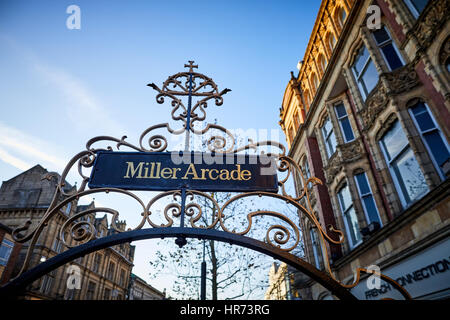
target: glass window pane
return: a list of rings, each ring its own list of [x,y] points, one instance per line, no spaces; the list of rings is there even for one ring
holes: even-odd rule
[[[440,167],[445,163],[450,156],[450,154],[447,147],[442,138],[438,130],[435,130],[431,132],[424,135],[424,137],[431,151],[431,152],[437,163]]]
[[[329,134],[332,130],[333,129],[332,126],[331,122],[329,118],[327,118],[323,127],[324,131],[325,138],[327,138]]]
[[[379,219],[378,212],[374,199],[372,195],[368,195],[368,196],[363,197],[363,200],[366,212],[369,218],[369,223],[374,222],[378,222],[380,223]]]
[[[355,212],[353,208],[351,208],[345,215],[345,219],[347,223],[347,226],[349,230],[349,235],[351,239],[351,244],[354,245],[361,240],[361,236],[360,234],[358,221]]]
[[[347,115],[346,109],[345,109],[344,105],[341,104],[336,106],[335,107],[337,115],[339,118],[343,117]]]
[[[354,139],[354,135],[348,117],[347,117],[340,120],[343,131],[343,134],[346,142],[350,141]]]
[[[369,57],[369,55],[368,51],[365,46],[362,46],[362,47],[359,52],[355,62],[354,65],[354,69],[357,74],[357,76],[359,76],[363,68]]]
[[[419,127],[420,131],[424,131],[435,128],[435,125],[428,111],[425,106],[421,103],[411,109],[413,113]]]
[[[331,132],[331,133],[327,141],[330,151],[330,156],[334,154],[336,150],[337,144],[334,132]]]
[[[390,37],[385,28],[386,27],[382,27],[382,28],[373,32],[374,37],[378,45],[386,41],[390,40]]]
[[[387,160],[391,160],[409,143],[398,121],[396,121],[392,127],[384,136],[382,140],[384,147],[389,159]]]
[[[348,186],[344,186],[338,193],[340,202],[343,212],[347,210],[352,204],[351,194],[350,194]]]
[[[12,251],[12,247],[2,245],[0,248],[0,265],[1,265],[5,266],[7,263],[9,259],[10,255]]]
[[[357,174],[355,177],[360,191],[361,195],[365,195],[366,194],[371,193],[371,191],[366,177],[365,173],[360,173],[362,174]]]
[[[368,94],[374,89],[378,82],[378,73],[372,61],[371,60],[368,64],[368,65],[364,71],[362,76],[362,80],[364,84],[366,90],[366,94]]]
[[[430,0],[411,0],[412,3],[414,7],[418,12],[419,14],[424,10],[426,6],[429,1]]]
[[[425,179],[413,153],[411,149],[408,149],[393,165],[395,172],[404,196],[405,196],[407,203],[417,199],[428,191],[428,187],[426,183]]]
[[[387,63],[392,71],[403,66],[403,63],[400,58],[392,43],[383,46],[381,49],[382,50]]]

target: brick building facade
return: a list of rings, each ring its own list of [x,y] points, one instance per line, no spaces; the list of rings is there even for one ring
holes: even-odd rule
[[[323,0],[303,59],[298,65],[299,72],[297,76],[292,73],[284,94],[280,115],[280,123],[290,147],[290,156],[302,166],[304,177],[316,176],[325,183],[314,187],[311,194],[315,212],[324,229],[330,225],[342,231],[345,237],[342,246],[330,245],[321,246],[316,228],[302,215],[301,220],[307,260],[319,269],[326,270],[326,262],[330,260],[330,271],[345,284],[352,284],[356,267],[379,266],[381,271],[403,285],[414,298],[433,299],[450,297],[449,234],[450,211],[449,148],[450,126],[450,0],[425,1],[411,0]],[[297,283],[303,299],[318,299],[333,298],[330,293],[310,280],[299,277]],[[369,290],[364,279],[353,291],[361,299],[376,299],[397,296],[386,283],[381,288]],[[295,186],[300,192],[304,183],[298,178]],[[336,234],[329,230],[330,237],[336,238]]]
[[[27,288],[24,299],[39,299],[122,300],[127,299],[130,278],[134,256],[134,246],[128,243],[114,246],[94,252],[56,269],[37,280]],[[3,182],[0,191],[0,222],[10,229],[25,225],[27,221],[31,222],[31,230],[39,223],[50,204],[56,188],[56,181],[52,179],[45,179],[49,172],[39,165],[36,166],[9,180]],[[39,238],[31,257],[30,268],[68,249],[60,238],[60,229],[69,218],[76,214],[94,207],[94,203],[87,205],[79,205],[74,201],[60,210],[57,216],[51,219]],[[100,237],[115,232],[108,223],[107,215],[97,218],[94,212],[79,219],[93,224],[97,233],[95,236]],[[12,271],[12,276],[18,273],[23,263],[28,247],[28,242],[25,242],[18,253],[17,260]],[[68,286],[69,277],[76,273],[80,278],[79,290],[75,285]],[[125,230],[126,225],[124,221],[119,221],[115,223],[120,230]],[[67,181],[64,186],[68,192],[74,188]],[[68,244],[73,244],[72,239]]]

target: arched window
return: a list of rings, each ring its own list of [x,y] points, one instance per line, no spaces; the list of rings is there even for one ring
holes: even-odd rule
[[[396,46],[391,37],[389,32],[385,26],[382,26],[381,28],[373,32],[373,36],[381,53],[389,68],[392,71],[403,66],[404,63],[399,51]]]
[[[301,163],[303,173],[305,180],[307,180],[311,177],[311,173],[310,172],[308,160],[306,155],[305,155]]]
[[[319,86],[319,82],[316,74],[314,73],[312,76],[312,82],[314,90],[317,90]]]
[[[372,191],[369,182],[366,172],[362,172],[355,175],[354,177],[358,191],[359,196],[363,207],[364,212],[366,216],[367,223],[370,224],[376,222],[381,226],[381,221]]]
[[[444,164],[450,161],[450,148],[436,121],[430,111],[427,105],[423,102],[419,101],[409,108],[410,113],[416,126],[432,160],[440,175],[441,179],[445,180],[445,176],[443,170]]]
[[[366,99],[370,92],[374,89],[378,82],[379,78],[378,72],[366,47],[362,45],[358,52],[357,56],[352,66],[352,70],[354,74],[359,88],[364,100]]]
[[[346,12],[344,8],[341,8],[339,12],[339,17],[341,26],[343,27],[345,25],[346,17]]]
[[[327,116],[326,120],[325,120],[323,125],[321,128],[323,139],[325,146],[328,158],[329,158],[335,153],[337,144],[336,139],[334,132],[333,126],[329,117]]]
[[[344,8],[340,7],[335,10],[334,19],[339,27],[343,28],[344,24],[345,24],[346,16],[346,12]]]
[[[309,109],[309,100],[310,102],[309,94],[309,90],[305,90],[303,96],[305,97],[303,97],[305,101],[304,100],[305,106],[304,105],[305,109],[306,113]]]
[[[359,224],[354,207],[349,188],[346,183],[339,191],[337,194],[339,204],[341,212],[344,222],[348,237],[350,248],[352,249],[356,246],[361,243],[362,239],[360,232]]]
[[[312,244],[313,253],[314,259],[314,263],[317,269],[322,269],[322,265],[323,261],[322,252],[319,238],[317,234],[317,232],[314,228],[310,228],[310,236]]]
[[[319,62],[320,68],[321,68],[323,73],[325,72],[327,64],[327,61],[324,55],[321,53],[319,56],[318,60]]]
[[[327,41],[330,51],[332,52],[336,43],[336,39],[333,33],[330,32],[327,37]]]
[[[421,169],[411,148],[408,139],[405,134],[399,121],[395,120],[388,132],[386,132],[379,142],[394,183],[396,189],[404,208],[409,206],[415,201],[421,198],[429,189]]]

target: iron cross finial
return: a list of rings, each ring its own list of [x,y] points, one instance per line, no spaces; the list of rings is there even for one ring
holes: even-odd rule
[[[194,61],[189,61],[188,60],[189,64],[185,64],[184,67],[186,68],[190,68],[189,71],[191,73],[193,72],[193,68],[198,68],[198,65],[194,65]]]

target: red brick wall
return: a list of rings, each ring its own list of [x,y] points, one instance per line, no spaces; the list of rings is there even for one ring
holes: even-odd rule
[[[327,187],[325,183],[326,180],[323,171],[323,166],[317,139],[314,137],[308,137],[306,141],[306,146],[309,156],[309,164],[312,176],[319,178],[324,184],[315,186],[318,192],[317,203],[319,216],[323,227],[327,229],[328,235],[335,240],[339,240],[336,234],[329,232],[327,226],[331,225],[337,229],[336,223]],[[342,256],[340,245],[329,244],[330,254],[336,258]]]

